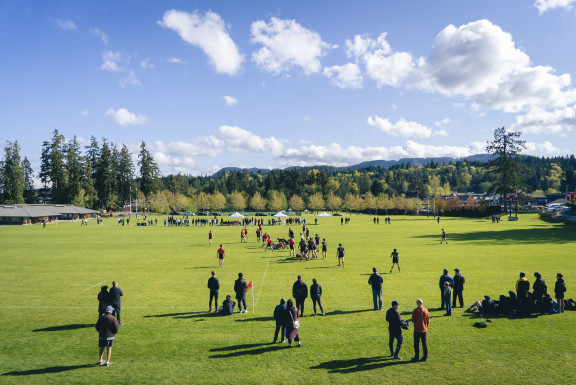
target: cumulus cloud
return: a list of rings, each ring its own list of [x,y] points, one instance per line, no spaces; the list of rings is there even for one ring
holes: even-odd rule
[[[460,147],[456,146],[435,146],[422,144],[411,141],[407,141],[404,146],[380,147],[366,147],[352,146],[344,147],[337,143],[333,143],[324,146],[312,145],[286,149],[280,158],[287,164],[294,165],[305,166],[321,164],[327,164],[337,166],[343,166],[376,159],[389,160],[411,157],[450,157],[459,158],[481,153],[485,153],[485,143],[475,142],[465,146]]]
[[[237,104],[238,102],[239,101],[235,98],[231,96],[225,95],[223,95],[223,97],[227,106],[233,106]]]
[[[111,72],[120,72],[124,71],[124,60],[122,54],[119,52],[107,51],[102,52],[102,57],[103,63],[100,68],[101,70]]]
[[[177,32],[184,41],[203,50],[208,57],[216,72],[231,75],[235,75],[241,70],[241,66],[244,59],[238,48],[230,36],[227,28],[220,16],[213,12],[209,11],[202,15],[198,12],[192,13],[174,10],[165,11],[162,21],[157,22],[159,25]]]
[[[168,57],[166,60],[170,63],[180,64],[184,62],[179,58],[173,57]]]
[[[231,126],[226,125],[219,127],[216,136],[225,142],[227,147],[230,151],[243,152],[269,152],[273,154],[279,154],[283,149],[283,145],[282,141],[274,137],[263,138],[251,132],[236,126]]]
[[[149,124],[149,120],[146,116],[139,114],[135,114],[123,108],[116,110],[110,107],[104,114],[112,121],[122,126],[135,125],[144,125]]]
[[[438,126],[446,125],[450,123],[452,121],[448,118],[446,118],[440,121],[434,122],[435,125]]]
[[[107,45],[108,43],[108,35],[99,29],[97,28],[92,28],[90,31],[91,34],[101,39],[104,44]]]
[[[545,141],[541,143],[527,142],[525,144],[525,148],[528,153],[544,154],[549,155],[559,155],[567,152],[555,146],[549,141]]]
[[[376,116],[374,118],[368,117],[367,121],[369,125],[389,135],[397,137],[410,137],[427,138],[432,135],[432,130],[418,123],[406,121],[402,119],[393,124],[387,119]]]
[[[342,66],[336,66],[328,67],[324,68],[323,72],[324,76],[328,77],[333,85],[342,88],[362,88],[363,78],[360,69],[358,65],[354,63],[349,63]]]
[[[272,17],[268,23],[262,20],[251,23],[252,42],[263,46],[252,54],[252,59],[254,63],[265,71],[275,74],[286,72],[296,67],[300,67],[306,75],[316,73],[321,70],[320,58],[326,55],[329,49],[335,47],[323,41],[319,34],[304,27],[294,20],[285,20]]]
[[[539,134],[546,134],[559,133],[565,131],[573,131],[576,127],[576,106],[572,106],[564,109],[560,109],[552,111],[547,111],[541,108],[535,108],[525,115],[520,115],[516,117],[516,123],[511,128],[516,131],[521,131],[526,133]]]
[[[74,22],[70,20],[67,20],[55,19],[57,27],[63,30],[76,30],[77,28]]]
[[[542,14],[547,11],[558,8],[563,8],[569,10],[573,8],[576,3],[576,0],[535,0],[534,6],[538,9],[540,14]]]

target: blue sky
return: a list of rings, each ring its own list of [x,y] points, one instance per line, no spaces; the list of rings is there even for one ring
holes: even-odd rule
[[[324,164],[342,166],[369,160],[444,156],[461,157],[482,152],[498,126],[522,131],[527,144],[526,154],[545,156],[573,154],[576,141],[576,48],[576,0],[500,1],[272,1],[4,1],[0,3],[0,141],[18,141],[37,172],[42,142],[51,138],[54,129],[85,144],[91,136],[128,146],[136,155],[140,142],[144,139],[164,173],[208,174],[227,166],[266,168]]]

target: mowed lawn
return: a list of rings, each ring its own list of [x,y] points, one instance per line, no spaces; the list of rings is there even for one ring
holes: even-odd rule
[[[556,272],[563,272],[568,290],[567,298],[576,297],[576,226],[540,222],[535,215],[521,216],[519,221],[494,224],[488,219],[442,218],[439,224],[431,218],[393,216],[391,224],[374,225],[371,216],[352,215],[350,224],[341,226],[339,218],[323,219],[316,226],[312,216],[308,217],[310,232],[328,240],[328,259],[306,262],[289,259],[287,250],[265,252],[256,242],[255,227],[251,225],[248,244],[240,243],[240,227],[164,227],[160,215],[157,227],[116,226],[117,219],[107,219],[100,227],[92,220],[85,229],[78,223],[62,223],[39,227],[0,227],[0,270],[1,306],[0,384],[87,383],[228,383],[261,384],[299,383],[412,384],[418,383],[509,384],[575,383],[569,368],[576,360],[576,312],[521,318],[495,317],[486,329],[476,329],[471,324],[482,319],[456,308],[452,317],[442,317],[438,281],[443,269],[459,268],[466,279],[464,294],[466,306],[488,294],[495,298],[513,289],[520,270],[533,282],[535,270],[541,273],[552,293]],[[428,334],[429,362],[409,363],[413,350],[412,327],[404,332],[403,361],[389,359],[387,325],[384,311],[372,311],[372,293],[367,281],[374,265],[384,277],[384,308],[388,310],[391,300],[398,300],[403,318],[409,318],[417,298],[422,298],[432,317]],[[285,349],[286,344],[271,344],[275,325],[271,313],[281,297],[290,298],[292,285],[300,273],[309,287],[315,277],[322,286],[325,317],[312,317],[312,302],[308,298],[300,330],[303,348]],[[123,292],[123,324],[113,346],[112,367],[98,367],[97,363],[97,295],[102,284],[110,284],[115,278]],[[209,315],[207,280],[215,269],[221,285],[220,303],[227,293],[233,295],[233,285],[239,271],[255,285],[248,293],[248,313],[224,317]],[[393,247],[399,249],[402,272],[389,274]],[[289,226],[264,226],[272,238],[287,237]],[[346,249],[346,268],[337,267],[336,248],[341,241]],[[226,250],[225,268],[219,268],[215,251],[221,242]],[[448,245],[440,245],[441,228],[446,229]],[[214,232],[214,245],[208,246],[208,230]],[[293,225],[297,238],[302,227]],[[256,306],[253,317],[252,289]]]

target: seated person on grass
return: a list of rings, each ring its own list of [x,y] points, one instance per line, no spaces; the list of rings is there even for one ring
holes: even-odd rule
[[[220,314],[225,316],[228,315],[232,315],[234,311],[234,308],[236,303],[235,302],[231,300],[231,296],[227,295],[225,301],[224,299],[222,307],[220,307],[219,312]]]

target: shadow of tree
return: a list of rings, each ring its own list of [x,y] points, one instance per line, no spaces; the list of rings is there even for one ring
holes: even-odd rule
[[[98,364],[84,364],[86,365],[64,366],[58,366],[39,369],[35,369],[23,371],[13,371],[1,374],[3,376],[21,376],[41,374],[56,373],[85,368],[89,368],[98,367]]]
[[[279,344],[249,344],[245,345],[239,345],[221,348],[213,349],[209,351],[227,351],[236,350],[236,351],[224,354],[217,354],[208,357],[210,358],[226,358],[242,356],[249,355],[259,355],[265,353],[282,349],[284,349],[286,345],[282,346]]]
[[[74,330],[88,328],[94,328],[96,324],[71,324],[69,325],[63,325],[44,328],[40,329],[35,329],[31,331],[35,332],[42,332],[59,331]]]
[[[254,321],[259,322],[273,321],[275,320],[274,317],[270,316],[268,317],[256,317],[252,318],[240,319],[235,320],[235,322],[250,322]]]
[[[377,369],[389,366],[407,364],[413,363],[411,361],[407,360],[402,361],[393,359],[390,357],[370,357],[366,358],[361,358],[346,360],[338,360],[328,361],[309,368],[312,369],[326,369],[330,373],[340,373],[344,374]]]
[[[173,317],[184,316],[192,314],[200,314],[203,316],[204,316],[208,313],[204,312],[185,312],[183,313],[172,313],[153,315],[146,315],[142,317],[145,318],[154,318]]]

